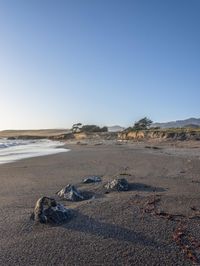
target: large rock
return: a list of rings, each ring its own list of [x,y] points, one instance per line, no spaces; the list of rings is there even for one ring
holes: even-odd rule
[[[83,179],[83,183],[90,183],[101,182],[101,177],[97,176],[91,176],[87,177]]]
[[[78,190],[74,185],[68,184],[67,186],[63,188],[59,191],[57,193],[58,197],[59,195],[60,197],[70,201],[80,201],[85,199],[85,198],[81,191]]]
[[[35,222],[44,223],[48,223],[59,224],[67,221],[71,216],[71,212],[70,210],[65,208],[63,205],[56,202],[55,199],[47,197],[41,197],[36,203],[34,211],[31,217]]]
[[[128,191],[130,187],[129,183],[128,182],[125,178],[117,178],[113,180],[112,181],[107,183],[105,186],[106,189],[109,190],[124,191]]]

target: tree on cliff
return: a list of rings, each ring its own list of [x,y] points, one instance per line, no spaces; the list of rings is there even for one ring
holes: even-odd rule
[[[80,123],[75,124],[73,125],[71,130],[72,130],[73,133],[80,132],[81,130],[82,124]]]
[[[108,128],[106,126],[102,127],[102,128],[96,125],[83,125],[80,123],[75,124],[73,125],[71,130],[73,133],[84,132],[107,132],[108,130]]]
[[[108,130],[109,129],[105,126],[101,128],[101,127],[94,125],[83,125],[81,129],[83,132],[107,132]]]
[[[133,127],[134,130],[145,130],[149,129],[149,128],[153,122],[152,120],[146,117],[143,118],[136,122],[135,123]]]

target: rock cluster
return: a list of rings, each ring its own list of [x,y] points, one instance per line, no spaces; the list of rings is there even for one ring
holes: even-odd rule
[[[56,202],[55,198],[46,197],[42,197],[37,200],[34,210],[31,217],[34,221],[40,223],[60,224],[65,222],[71,218],[71,210],[67,209],[61,204]],[[56,193],[61,198],[71,201],[79,201],[89,199],[92,197],[92,193],[79,191],[73,184],[69,184]],[[112,190],[121,191],[125,191],[129,190],[130,186],[125,178],[116,178],[110,182],[105,185],[106,191]],[[82,181],[85,183],[91,183],[100,182],[101,178],[98,176],[89,176]]]

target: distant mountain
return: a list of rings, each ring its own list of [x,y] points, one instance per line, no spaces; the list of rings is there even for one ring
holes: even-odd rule
[[[119,132],[124,130],[125,128],[118,125],[114,125],[116,126],[112,126],[108,127],[108,131],[111,132]]]
[[[189,127],[189,126],[194,128],[199,127],[200,127],[200,118],[191,118],[184,120],[180,120],[174,121],[163,123],[156,123],[152,124],[152,127],[169,128],[185,127]]]

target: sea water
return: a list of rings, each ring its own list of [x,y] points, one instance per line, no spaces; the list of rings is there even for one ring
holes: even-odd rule
[[[0,139],[0,164],[2,164],[7,163],[26,158],[41,156],[60,153],[69,151],[69,149],[67,149],[63,148],[63,143],[57,141],[53,141],[45,139],[33,140],[10,140],[3,138],[5,139]]]

